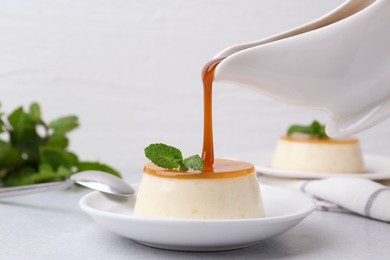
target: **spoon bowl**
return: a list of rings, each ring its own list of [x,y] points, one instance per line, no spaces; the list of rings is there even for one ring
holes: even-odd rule
[[[121,179],[113,175],[98,171],[84,171],[79,173],[78,173],[71,176],[70,179],[79,184],[88,188],[102,192],[111,194],[119,196],[131,196],[135,192],[133,188]]]

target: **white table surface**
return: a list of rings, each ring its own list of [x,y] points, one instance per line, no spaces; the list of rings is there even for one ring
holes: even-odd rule
[[[0,200],[0,259],[57,259],[149,259],[218,259],[222,258],[235,259],[380,259],[390,259],[390,224],[364,218],[356,215],[322,212],[315,212],[291,230],[277,237],[261,242],[257,245],[244,249],[230,251],[199,253],[170,251],[151,248],[138,244],[126,238],[121,237],[99,226],[78,208],[78,201],[82,196],[91,191],[78,187],[73,187],[65,191],[56,191]],[[126,181],[131,182],[138,181],[140,176],[134,176]]]

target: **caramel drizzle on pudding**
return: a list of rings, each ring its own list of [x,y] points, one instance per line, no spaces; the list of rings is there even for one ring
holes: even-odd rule
[[[327,138],[329,139],[321,138],[313,138],[301,136],[297,137],[285,136],[281,136],[281,139],[287,141],[295,142],[308,143],[327,144],[356,144],[359,142],[358,139],[353,138],[337,139]]]
[[[153,175],[160,177],[179,179],[220,179],[235,178],[245,176],[251,174],[255,172],[254,166],[250,163],[240,161],[236,161],[223,159],[216,159],[214,162],[212,171],[204,171],[200,172],[191,170],[187,172],[184,172],[176,170],[167,170],[159,167],[152,163],[147,163],[144,167],[144,172]]]
[[[255,168],[251,163],[222,159],[214,159],[213,133],[212,122],[212,86],[214,77],[214,73],[217,66],[224,58],[218,58],[212,60],[205,65],[202,71],[202,75],[204,94],[204,132],[203,145],[202,158],[204,162],[204,168],[202,172],[190,170],[186,172],[175,170],[168,170],[159,167],[152,163],[147,163],[144,167],[144,172],[153,175],[160,177],[179,179],[220,179],[235,178],[249,175],[255,173]]]
[[[214,156],[213,136],[212,119],[212,88],[215,70],[217,66],[224,58],[217,58],[219,59],[214,59],[207,63],[204,67],[202,71],[202,75],[204,94],[204,126],[203,145],[202,158],[204,162],[204,171],[209,172],[213,172]]]

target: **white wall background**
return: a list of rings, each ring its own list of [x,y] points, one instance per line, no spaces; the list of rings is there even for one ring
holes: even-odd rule
[[[132,0],[0,0],[0,101],[3,105],[3,110],[9,111],[19,105],[27,105],[33,101],[41,102],[46,119],[68,114],[78,114],[82,127],[72,134],[71,148],[85,159],[97,159],[111,164],[123,171],[135,167],[141,167],[146,160],[143,155],[143,148],[153,142],[163,142],[180,147],[187,155],[201,152],[202,146],[203,117],[202,91],[200,75],[202,66],[219,51],[232,44],[259,39],[294,27],[319,17],[343,2],[342,0],[327,1],[317,0],[201,0],[194,1],[162,0],[136,1]],[[278,137],[292,123],[308,123],[314,118],[325,119],[325,115],[315,112],[289,108],[242,87],[222,84],[217,84],[215,88],[214,117],[216,155],[241,154],[267,150],[272,151]],[[389,122],[386,122],[358,136],[365,151],[390,155]]]

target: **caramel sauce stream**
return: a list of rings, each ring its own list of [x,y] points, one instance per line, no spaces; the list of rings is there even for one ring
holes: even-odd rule
[[[204,94],[204,130],[203,145],[202,158],[204,161],[204,170],[202,171],[209,172],[213,172],[214,156],[213,136],[212,119],[212,87],[214,76],[215,69],[220,62],[226,58],[218,58],[212,60],[205,65],[202,71],[202,75]]]
[[[253,165],[246,162],[221,159],[214,160],[213,134],[212,121],[212,85],[214,77],[214,73],[216,66],[225,58],[219,58],[210,61],[203,67],[202,76],[204,91],[204,133],[202,157],[204,161],[204,169],[200,172],[191,170],[187,171],[167,170],[159,167],[151,163],[146,164],[144,168],[144,172],[160,177],[179,179],[219,179],[234,178],[244,176],[251,174],[255,174],[255,169]]]

